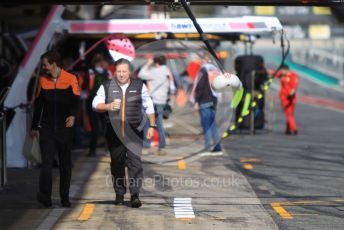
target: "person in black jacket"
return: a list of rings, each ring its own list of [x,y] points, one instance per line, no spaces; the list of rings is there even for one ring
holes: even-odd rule
[[[63,207],[70,207],[69,192],[72,170],[71,150],[74,132],[73,128],[78,110],[80,91],[78,82],[76,76],[72,75],[61,68],[60,54],[55,51],[48,51],[41,56],[42,69],[45,73],[39,78],[38,91],[34,103],[34,110],[31,131],[31,136],[40,136],[40,145],[42,157],[42,165],[40,170],[39,185],[39,191],[37,195],[37,200],[45,207],[50,207],[52,204],[51,198],[52,192],[52,166],[54,158],[54,154],[58,152],[60,175],[60,193],[61,203]]]
[[[124,195],[126,192],[126,188],[125,165],[128,169],[129,187],[131,198],[131,207],[138,208],[142,205],[139,198],[139,194],[142,183],[143,173],[141,157],[143,142],[143,129],[145,121],[145,113],[148,117],[149,121],[149,128],[147,132],[146,138],[151,139],[154,133],[154,129],[156,128],[154,108],[153,103],[149,95],[146,87],[141,80],[137,80],[130,78],[132,68],[130,62],[126,59],[121,58],[115,62],[116,70],[115,77],[102,84],[98,90],[92,104],[93,108],[98,112],[106,112],[106,138],[111,157],[111,173],[113,177],[113,184],[116,195],[115,205],[119,205],[124,203]]]
[[[102,64],[105,60],[104,57],[98,54],[95,57],[93,61],[93,67],[89,71],[89,94],[87,100],[87,111],[90,119],[91,131],[89,149],[88,156],[96,156],[96,151],[98,144],[98,138],[99,134],[104,134],[105,123],[104,118],[101,114],[96,113],[92,108],[92,101],[95,96],[97,91],[102,83],[111,78],[112,75],[111,72],[103,67]]]

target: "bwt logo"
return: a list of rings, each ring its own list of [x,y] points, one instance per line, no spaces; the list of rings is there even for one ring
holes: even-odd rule
[[[171,24],[171,27],[174,29],[191,29],[192,28],[192,24]]]

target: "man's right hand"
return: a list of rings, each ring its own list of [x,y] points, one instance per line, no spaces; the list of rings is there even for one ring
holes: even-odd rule
[[[33,137],[31,138],[38,137],[39,133],[39,131],[37,130],[31,130],[30,132],[30,136]]]
[[[113,101],[113,102],[106,104],[106,107],[108,111],[116,111],[120,110],[121,102],[119,101]]]

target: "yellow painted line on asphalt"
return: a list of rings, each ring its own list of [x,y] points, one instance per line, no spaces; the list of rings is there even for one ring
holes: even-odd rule
[[[82,212],[81,213],[78,219],[80,221],[84,221],[88,220],[91,216],[95,208],[95,204],[85,204],[85,205]]]
[[[295,202],[285,202],[279,203],[285,206],[300,206],[310,204],[315,204],[324,203],[324,201],[299,201]]]
[[[192,220],[194,218],[176,218],[177,220],[188,221]]]
[[[312,213],[308,213],[290,214],[290,213],[286,211],[286,209],[281,206],[299,206],[317,204],[322,205],[326,204],[331,205],[336,204],[334,203],[344,202],[344,199],[336,199],[334,200],[311,200],[301,201],[289,202],[271,203],[272,208],[284,219],[293,219],[293,216],[309,216],[318,215],[320,214]]]
[[[240,157],[240,162],[243,163],[254,163],[259,162],[261,161],[255,158],[251,158],[243,157],[241,159]]]
[[[212,217],[207,219],[214,220],[220,220],[221,221],[226,220],[226,218],[220,217]]]
[[[251,164],[244,164],[243,167],[248,170],[249,170],[253,169],[253,165]]]
[[[176,159],[180,159],[178,161],[178,168],[181,170],[185,170],[186,168],[186,163],[183,159],[179,158]]]
[[[293,219],[293,216],[282,207],[280,203],[272,203],[271,205],[274,210],[284,219]]]

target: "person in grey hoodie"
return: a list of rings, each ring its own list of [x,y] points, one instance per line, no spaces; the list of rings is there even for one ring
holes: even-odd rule
[[[175,87],[172,74],[168,67],[166,65],[166,58],[163,56],[157,56],[152,59],[148,59],[147,64],[143,65],[138,74],[138,78],[142,80],[146,81],[147,86],[154,105],[157,129],[159,134],[159,150],[158,150],[160,154],[165,154],[166,141],[165,138],[165,131],[163,123],[163,112],[164,108],[168,102],[169,95],[175,91]],[[144,141],[144,147],[149,149],[150,145],[150,141],[146,139]],[[147,128],[144,129],[147,130]]]

